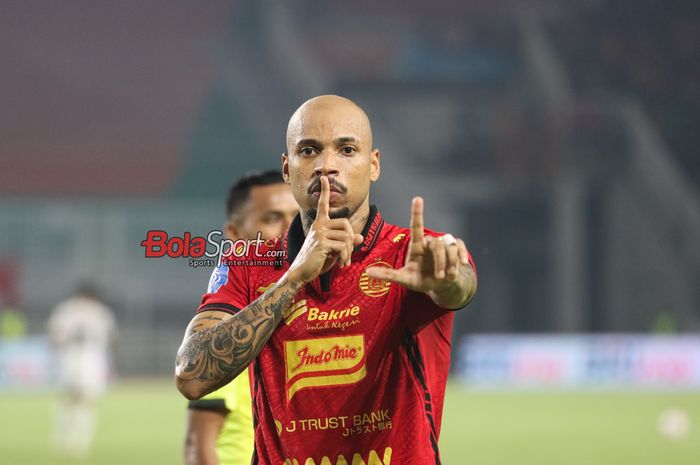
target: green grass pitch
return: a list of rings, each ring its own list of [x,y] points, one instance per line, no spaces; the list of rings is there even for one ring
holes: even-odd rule
[[[556,392],[482,392],[463,389],[452,383],[448,391],[441,440],[443,464],[451,465],[700,465],[700,393]],[[181,464],[185,401],[176,391],[171,380],[152,381],[124,381],[116,385],[99,404],[99,422],[94,450],[87,460],[76,462],[82,465],[150,465]],[[46,394],[37,395],[0,393],[0,465],[68,465],[75,462],[53,456],[49,445],[53,396]],[[662,437],[655,430],[659,412],[671,407],[683,409],[690,415],[692,424],[689,436],[673,441]]]

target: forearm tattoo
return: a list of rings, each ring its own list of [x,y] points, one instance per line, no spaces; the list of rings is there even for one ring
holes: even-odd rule
[[[207,317],[195,322],[177,354],[176,369],[178,377],[184,380],[196,380],[211,386],[215,389],[228,383],[244,370],[260,352],[281,320],[283,314],[289,307],[302,285],[283,280],[231,318]],[[221,320],[214,326],[202,329],[206,320]]]
[[[475,275],[474,270],[470,264],[464,266],[458,266],[458,272],[462,281],[466,284],[462,291],[463,292],[462,297],[463,298],[462,303],[466,304],[473,298],[475,290],[471,284],[475,281]]]
[[[470,302],[474,295],[474,290],[473,283],[475,279],[473,268],[469,265],[460,265],[458,267],[458,279],[451,285],[440,292],[432,293],[431,297],[439,305],[451,308],[455,308],[463,306]]]

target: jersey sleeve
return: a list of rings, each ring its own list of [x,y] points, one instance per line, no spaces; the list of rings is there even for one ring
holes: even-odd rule
[[[231,314],[235,314],[250,303],[249,294],[249,271],[247,266],[231,264],[233,265],[222,264],[214,269],[210,278],[207,291],[203,296],[196,313],[212,310],[227,312]]]

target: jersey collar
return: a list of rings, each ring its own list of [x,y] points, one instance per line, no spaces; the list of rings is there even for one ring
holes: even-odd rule
[[[380,234],[384,222],[383,218],[375,205],[371,205],[368,219],[362,231],[363,242],[354,248],[354,252],[358,252],[366,253],[371,250]],[[300,214],[297,214],[284,237],[284,246],[287,252],[287,261],[291,264],[298,254],[304,242],[305,238]]]

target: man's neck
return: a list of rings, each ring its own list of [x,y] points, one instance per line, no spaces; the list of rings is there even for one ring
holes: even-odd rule
[[[370,209],[369,198],[366,198],[365,200],[355,212],[351,214],[348,219],[354,232],[358,234],[361,234],[369,218]],[[305,236],[307,233],[314,221],[304,210],[300,213]]]

